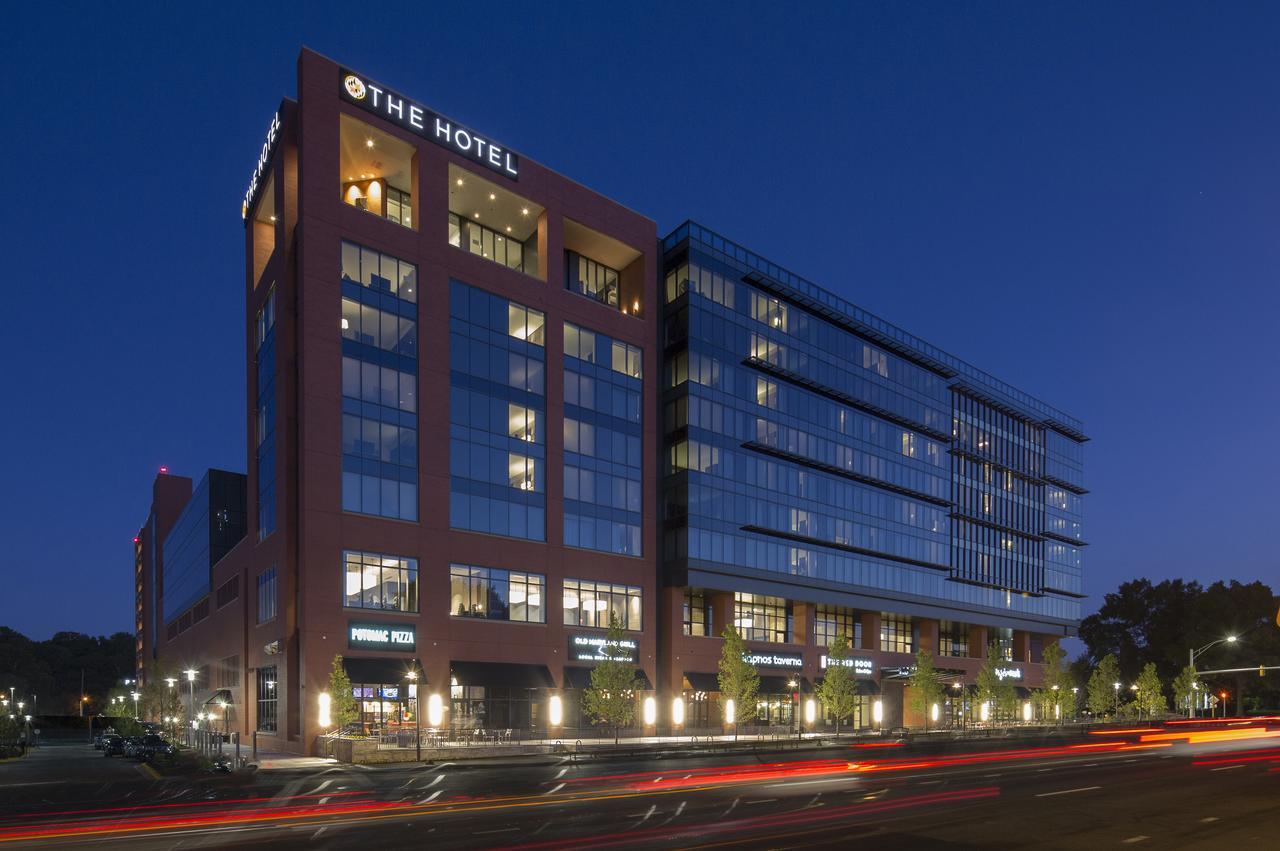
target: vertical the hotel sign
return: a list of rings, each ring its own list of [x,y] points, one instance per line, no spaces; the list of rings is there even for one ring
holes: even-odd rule
[[[356,105],[413,133],[447,148],[513,180],[518,180],[519,159],[516,154],[471,130],[349,70],[340,69],[340,97],[349,103]]]

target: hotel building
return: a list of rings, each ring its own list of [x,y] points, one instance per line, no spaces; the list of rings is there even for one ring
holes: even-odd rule
[[[578,705],[611,617],[621,623],[644,695],[686,698],[689,728],[721,726],[714,675],[725,625],[744,630],[763,678],[759,723],[790,724],[792,700],[822,676],[825,646],[838,631],[852,637],[862,691],[883,701],[891,721],[904,721],[901,680],[917,648],[933,649],[948,677],[969,684],[991,640],[1022,685],[1035,685],[1043,646],[1076,628],[1080,589],[1080,423],[690,222],[660,242],[654,222],[361,74],[304,49],[298,60],[298,95],[273,116],[245,196],[246,475],[210,471],[198,485],[162,472],[137,553],[139,676],[194,669],[192,712],[217,705],[218,727],[257,734],[262,748],[308,752],[325,726],[321,705],[335,656],[342,656],[365,729],[387,732],[412,721],[417,693],[439,698],[432,726],[572,734],[590,725]]]

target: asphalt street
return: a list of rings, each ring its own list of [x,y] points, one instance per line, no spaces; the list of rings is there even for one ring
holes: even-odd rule
[[[1280,835],[1280,728],[1271,723],[1219,728],[1155,727],[1072,740],[843,747],[816,752],[576,763],[558,758],[534,764],[480,767],[465,764],[377,768],[326,765],[312,770],[166,777],[119,758],[106,759],[87,745],[48,746],[24,760],[0,766],[0,847],[215,848],[292,847],[336,848],[617,847],[814,847],[863,841],[873,848],[1080,848],[1142,846],[1164,848],[1276,848]],[[1187,733],[1208,740],[1188,743]]]

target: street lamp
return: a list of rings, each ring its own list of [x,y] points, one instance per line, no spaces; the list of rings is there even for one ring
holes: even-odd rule
[[[1115,715],[1118,716],[1118,712],[1119,704],[1118,695],[1121,684],[1119,681],[1113,683],[1113,687],[1115,692]]]
[[[1237,635],[1232,634],[1209,643],[1198,649],[1189,649],[1189,666],[1192,670],[1194,678],[1196,659],[1205,652],[1217,645],[1223,643],[1236,643],[1238,639]],[[1194,718],[1194,709],[1193,702],[1189,700],[1188,714],[1188,718]]]
[[[963,696],[962,691],[962,683],[958,680],[951,685],[957,694],[957,699],[959,702],[959,707],[962,724],[962,731],[965,729],[967,721]]]
[[[135,721],[139,720],[138,701],[140,697],[139,691],[133,691],[131,695],[133,699],[135,712]]]
[[[196,729],[194,706],[194,682],[198,672],[194,669],[188,669],[183,672],[187,679],[189,686],[189,694],[188,719],[190,723],[191,729]],[[190,734],[188,734],[188,742],[190,745]]]
[[[420,729],[420,700],[417,682],[418,674],[416,667],[408,671],[406,676],[410,681],[409,688],[410,692],[409,697],[413,699],[413,711],[415,723],[415,738],[416,760],[421,763]]]

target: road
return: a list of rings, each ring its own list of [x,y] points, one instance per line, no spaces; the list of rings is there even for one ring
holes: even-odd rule
[[[251,848],[275,845],[363,849],[513,847],[536,848],[667,847],[810,847],[865,842],[872,848],[1083,848],[1145,846],[1156,848],[1276,848],[1280,832],[1280,721],[1227,726],[1172,725],[1039,743],[894,744],[777,755],[742,755],[577,764],[568,761],[505,767],[455,765],[372,768],[329,766],[303,771],[270,771],[224,776],[153,778],[151,771],[118,758],[106,759],[86,745],[46,747],[22,761],[0,766],[0,847]]]

